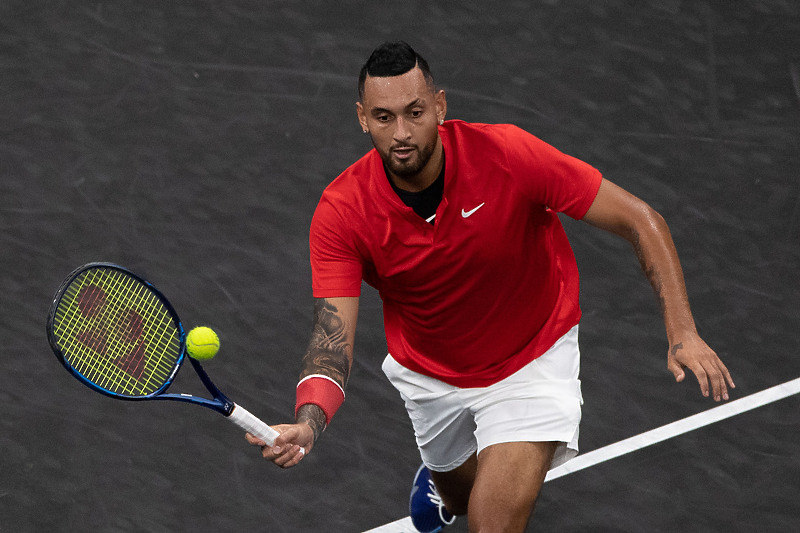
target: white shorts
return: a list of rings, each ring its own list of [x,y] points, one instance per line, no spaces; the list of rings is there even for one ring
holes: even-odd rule
[[[552,346],[547,352],[507,378],[488,387],[472,388],[459,388],[410,370],[397,363],[389,353],[382,366],[383,371],[400,394],[405,404],[414,428],[416,439],[424,464],[433,471],[449,471],[461,465],[474,453],[494,444],[510,442],[560,442],[550,468],[554,468],[574,457],[578,451],[578,431],[581,414],[582,396],[578,377],[579,369],[578,326],[575,326]]]

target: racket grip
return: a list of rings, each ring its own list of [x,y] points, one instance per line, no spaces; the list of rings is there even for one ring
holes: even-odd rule
[[[268,446],[272,446],[275,440],[280,434],[253,414],[237,404],[235,404],[228,418],[239,427],[249,433],[263,440]],[[301,448],[301,453],[305,454],[305,450]]]

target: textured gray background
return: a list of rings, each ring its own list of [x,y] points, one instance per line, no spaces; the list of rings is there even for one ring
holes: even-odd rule
[[[385,353],[379,299],[370,288],[364,292],[352,379],[347,401],[317,447],[299,468],[284,472],[264,462],[235,429],[211,412],[179,404],[117,402],[91,392],[66,374],[49,350],[43,327],[52,294],[72,268],[94,259],[120,262],[150,279],[171,299],[187,325],[211,324],[222,336],[222,352],[205,366],[220,387],[248,409],[275,423],[290,419],[299,362],[310,333],[312,303],[306,232],[323,186],[372,146],[355,121],[355,77],[370,51],[383,40],[404,38],[426,56],[448,97],[449,117],[481,122],[513,122],[592,165],[660,210],[672,225],[701,333],[732,369],[739,398],[799,376],[800,284],[800,10],[796,1],[662,1],[422,2],[203,2],[15,1],[0,4],[0,331],[3,341],[0,362],[0,531],[362,531],[405,516],[409,485],[419,461],[405,410],[378,368]],[[786,531],[796,526],[800,402],[794,397],[547,484],[530,531]],[[586,403],[580,445],[588,451],[712,407],[691,380],[676,385],[665,365],[666,343],[656,304],[626,243],[569,219],[566,223],[583,275],[582,376]],[[195,386],[185,371],[175,388]]]

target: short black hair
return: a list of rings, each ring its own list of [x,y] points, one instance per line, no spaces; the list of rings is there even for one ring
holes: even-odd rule
[[[359,96],[363,101],[364,93],[364,87],[367,76],[378,77],[387,77],[398,76],[406,73],[418,66],[422,72],[427,83],[433,90],[434,80],[427,61],[420,55],[407,43],[403,41],[395,42],[385,42],[374,50],[362,68],[359,77],[358,84]]]

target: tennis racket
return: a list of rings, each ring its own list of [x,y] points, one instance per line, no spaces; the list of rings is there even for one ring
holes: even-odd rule
[[[191,364],[213,399],[184,394],[166,393],[186,357],[184,329],[176,312],[167,299],[150,283],[122,267],[107,263],[89,263],[72,272],[57,291],[48,316],[47,331],[50,344],[56,355],[70,373],[91,389],[114,398],[128,400],[171,400],[191,403],[212,409],[222,414],[242,429],[261,439],[271,446],[279,433],[224,395],[213,383],[198,361],[189,356]]]

